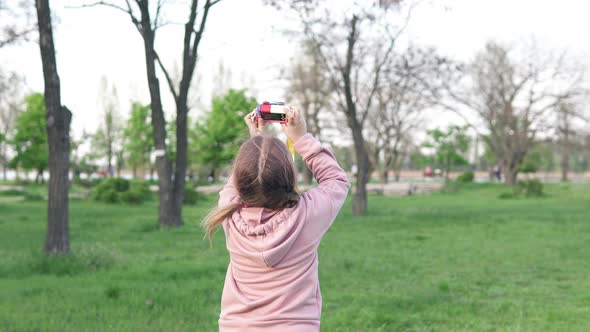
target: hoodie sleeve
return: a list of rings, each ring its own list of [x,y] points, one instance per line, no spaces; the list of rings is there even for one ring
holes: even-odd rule
[[[307,133],[294,144],[295,149],[303,158],[312,172],[319,185],[315,188],[309,190],[302,196],[305,200],[307,217],[306,226],[310,229],[310,233],[315,239],[319,240],[332,224],[343,204],[347,196],[349,189],[349,182],[346,174],[339,165],[334,156],[329,150],[321,146],[318,140],[314,138],[311,134]]]

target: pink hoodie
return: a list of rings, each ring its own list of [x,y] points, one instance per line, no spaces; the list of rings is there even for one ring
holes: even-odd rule
[[[227,248],[230,254],[230,263],[227,271],[221,303],[219,330],[223,332],[273,331],[288,332],[308,332],[319,331],[322,301],[319,287],[317,250],[321,239],[333,222],[344,202],[348,192],[349,184],[345,173],[339,166],[332,153],[325,149],[311,134],[306,134],[295,143],[295,149],[303,157],[320,186],[304,193],[296,206],[280,211],[272,211],[257,207],[243,208],[235,212],[232,217],[223,222]],[[220,193],[219,205],[224,205],[230,202],[241,202],[231,177]]]

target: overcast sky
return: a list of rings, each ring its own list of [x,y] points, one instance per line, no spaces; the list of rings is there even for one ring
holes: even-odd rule
[[[467,60],[490,39],[508,43],[516,43],[535,38],[540,46],[549,49],[567,48],[572,56],[589,65],[590,44],[587,33],[590,29],[590,2],[573,0],[551,1],[527,0],[441,0],[425,2],[415,10],[405,38],[417,44],[433,46],[446,55]],[[149,103],[142,42],[140,36],[124,14],[108,8],[72,9],[63,6],[81,3],[75,0],[61,1],[55,0],[50,2],[59,20],[54,31],[57,51],[58,69],[62,84],[62,100],[74,113],[72,128],[76,137],[85,129],[93,132],[100,118],[100,81],[103,76],[117,87],[121,113],[126,116],[132,99]],[[263,6],[260,0],[223,0],[212,9],[200,55],[197,71],[201,81],[199,94],[206,107],[210,98],[212,79],[221,63],[231,70],[233,88],[248,88],[260,101],[282,99],[284,82],[280,80],[280,72],[292,56],[296,45],[281,32],[297,25],[273,9]],[[37,45],[31,43],[5,49],[0,50],[0,65],[4,71],[15,71],[25,76],[29,90],[42,92],[43,86],[41,64]],[[179,61],[181,50],[179,26],[168,26],[159,33],[157,47],[171,71]],[[167,86],[161,85],[166,106],[171,106]],[[182,12],[168,14],[183,17]],[[191,111],[193,116],[199,113],[199,109]],[[174,110],[167,107],[168,113]]]

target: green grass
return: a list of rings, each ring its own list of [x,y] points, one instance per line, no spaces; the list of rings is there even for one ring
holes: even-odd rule
[[[320,250],[320,276],[323,299],[322,331],[589,331],[590,325],[590,186],[570,185],[548,185],[545,197],[500,199],[498,195],[511,190],[498,185],[470,185],[452,193],[397,198],[371,196],[369,215],[357,219],[350,216],[348,203],[323,241]],[[156,225],[156,206],[153,202],[140,206],[114,206],[77,200],[71,204],[71,237],[73,256],[65,258],[45,258],[39,253],[44,240],[45,202],[0,202],[0,331],[216,331],[220,297],[228,261],[222,233],[218,232],[211,250],[197,224],[215,200],[211,196],[194,207],[185,208],[185,228],[161,231]]]

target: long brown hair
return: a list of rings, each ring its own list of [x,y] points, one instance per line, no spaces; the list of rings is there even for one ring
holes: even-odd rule
[[[201,223],[210,241],[214,231],[222,222],[245,204],[249,207],[262,207],[272,210],[280,210],[295,206],[299,200],[296,185],[296,176],[294,164],[290,154],[285,144],[275,137],[263,136],[255,136],[246,141],[240,148],[234,163],[232,172],[234,184],[239,194],[241,202],[234,202],[213,209]]]

